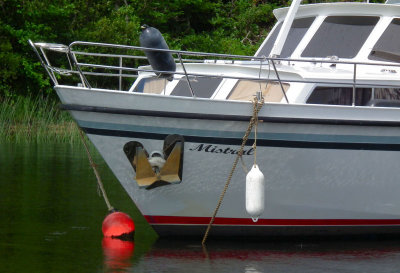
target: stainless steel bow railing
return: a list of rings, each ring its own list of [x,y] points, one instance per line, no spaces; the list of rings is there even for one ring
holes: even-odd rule
[[[260,67],[260,75],[262,70],[274,71],[270,80],[275,80],[279,82],[284,96],[287,102],[289,102],[281,82],[308,83],[341,84],[336,81],[323,80],[317,81],[312,81],[304,79],[287,79],[280,76],[280,72],[277,67],[278,64],[310,63],[323,65],[327,64],[333,67],[340,65],[347,65],[348,69],[352,66],[352,77],[347,79],[343,80],[342,84],[353,86],[353,106],[355,103],[356,87],[365,87],[372,84],[360,82],[357,78],[357,68],[361,66],[379,66],[388,67],[386,70],[393,73],[395,68],[400,67],[400,64],[392,62],[388,63],[371,61],[372,62],[365,62],[343,61],[332,58],[314,59],[296,59],[278,58],[223,54],[161,49],[103,43],[75,41],[68,46],[59,44],[47,43],[34,43],[29,40],[30,44],[53,83],[55,85],[59,85],[57,74],[63,76],[78,75],[80,79],[80,85],[92,89],[92,85],[87,76],[118,77],[118,90],[122,90],[122,81],[126,78],[136,78],[140,72],[157,73],[170,73],[186,77],[192,96],[195,96],[189,80],[189,76],[206,77],[221,77],[221,75],[202,73],[194,73],[184,67],[191,63],[218,63],[237,65],[255,66]],[[157,51],[168,52],[175,56],[175,61],[181,64],[183,70],[174,72],[149,69],[145,62],[147,58],[143,56],[145,51]],[[58,67],[51,64],[48,52],[65,54],[67,61],[68,67]],[[117,60],[118,65],[102,64],[80,61],[81,59],[95,57]],[[223,74],[222,78],[255,81],[266,81],[267,79],[259,76],[249,77]],[[134,54],[110,53],[100,51],[109,49],[129,51]],[[126,65],[129,61],[138,63],[143,62],[143,66],[131,67]],[[377,87],[399,87],[392,84],[376,84]],[[96,52],[88,50],[96,48]],[[133,55],[139,53],[143,55]]]

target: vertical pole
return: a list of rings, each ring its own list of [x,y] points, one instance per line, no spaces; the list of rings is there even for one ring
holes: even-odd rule
[[[356,64],[354,64],[353,80],[353,87],[352,102],[352,106],[355,106],[356,94]]]
[[[283,47],[288,35],[290,29],[297,11],[299,6],[301,2],[301,0],[293,0],[293,1],[286,16],[280,31],[274,44],[273,48],[272,48],[270,56],[279,56],[281,53]]]
[[[120,69],[119,72],[119,90],[122,91],[122,69]],[[119,67],[122,68],[122,57],[119,57]]]
[[[85,76],[84,75],[82,71],[74,53],[72,53],[71,49],[69,46],[68,53],[70,55],[71,59],[75,66],[80,76],[83,86],[88,88],[90,89],[92,88],[89,82]]]
[[[278,80],[283,94],[287,103],[289,104],[289,102],[283,86],[277,70],[273,60],[270,60],[272,64]]]
[[[192,95],[192,97],[196,97],[192,88],[188,75],[182,60],[181,55],[179,52],[178,56],[183,69],[184,73],[186,77],[189,88]]]

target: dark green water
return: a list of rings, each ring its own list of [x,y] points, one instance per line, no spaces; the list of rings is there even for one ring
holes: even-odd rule
[[[108,270],[103,251],[101,225],[107,212],[107,208],[102,198],[98,195],[95,176],[88,163],[87,157],[82,145],[71,146],[67,144],[0,144],[0,272],[102,272]],[[136,226],[136,239],[134,247],[134,254],[130,257],[125,257],[124,266],[128,267],[135,262],[135,258],[145,253],[156,239],[156,235],[148,225],[134,206],[127,195],[107,167],[102,159],[93,151],[94,157],[100,172],[112,205],[129,214],[134,218]]]
[[[95,177],[82,146],[63,144],[0,144],[0,272],[140,272],[253,272],[400,272],[400,239],[372,240],[329,240],[325,241],[297,239],[293,241],[266,241],[260,242],[234,238],[228,241],[209,241],[205,250],[200,247],[200,240],[164,240],[158,240],[155,234],[142,217],[98,154],[92,151],[112,205],[129,214],[134,218],[136,226],[135,242],[132,244],[104,242],[101,230],[101,224],[107,212],[103,199],[98,195]]]

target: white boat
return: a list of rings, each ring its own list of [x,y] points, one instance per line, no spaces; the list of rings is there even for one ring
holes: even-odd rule
[[[253,112],[253,96],[261,90],[265,102],[258,115],[256,152],[258,165],[265,177],[265,209],[255,223],[247,213],[245,205],[245,168],[250,169],[254,161],[254,131],[245,145],[242,159],[235,171],[211,230],[211,235],[272,235],[400,233],[400,177],[397,171],[400,155],[400,4],[332,3],[301,5],[295,0],[290,8],[281,8],[274,11],[277,23],[254,56],[242,56],[144,48],[140,47],[88,42],[74,42],[68,46],[44,43],[31,43],[54,84],[63,108],[68,110],[98,150],[143,215],[159,235],[203,235],[210,220],[238,152]],[[176,71],[161,71],[152,68],[141,54],[145,51],[171,53],[176,62]],[[50,60],[60,53],[67,56],[65,65]],[[168,81],[163,74],[173,75]]]

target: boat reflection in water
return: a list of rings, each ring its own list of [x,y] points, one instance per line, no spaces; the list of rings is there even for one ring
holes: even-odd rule
[[[398,258],[400,254],[400,246],[399,241],[345,241],[328,241],[318,242],[314,241],[292,242],[245,242],[240,240],[209,242],[207,249],[203,249],[197,241],[190,242],[163,240],[156,243],[150,251],[134,266],[135,272],[144,272],[150,268],[154,272],[262,272],[343,272],[377,272],[392,272],[396,268],[400,268],[400,262]]]

